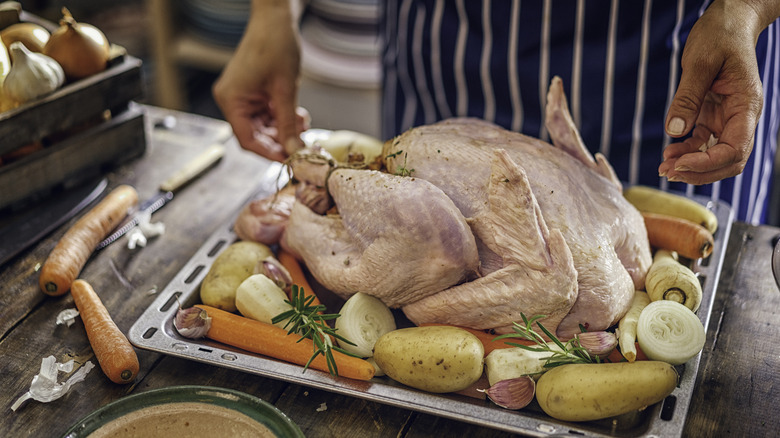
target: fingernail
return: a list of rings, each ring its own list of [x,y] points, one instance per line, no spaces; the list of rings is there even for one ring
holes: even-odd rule
[[[686,172],[691,170],[691,168],[687,166],[683,165],[682,165],[674,168],[675,171],[680,172]]]
[[[668,181],[673,182],[680,182],[683,180],[677,175],[673,175],[669,177],[668,176]]]
[[[659,176],[661,177],[665,177],[667,175],[668,171],[659,171]]]
[[[672,118],[667,127],[667,132],[671,135],[678,136],[683,134],[685,127],[685,122],[682,118],[678,117]]]

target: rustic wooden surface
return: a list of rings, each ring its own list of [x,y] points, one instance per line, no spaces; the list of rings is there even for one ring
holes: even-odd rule
[[[61,362],[72,359],[81,364],[94,358],[79,319],[72,327],[57,326],[54,319],[61,310],[74,307],[70,295],[54,298],[44,296],[37,287],[37,269],[73,220],[0,269],[0,402],[0,437],[53,437],[62,435],[73,423],[103,405],[127,395],[174,385],[208,385],[241,390],[275,404],[299,425],[307,437],[503,437],[508,433],[382,404],[137,349],[142,369],[134,384],[114,385],[96,368],[64,397],[49,403],[29,401],[13,413],[9,406],[27,390],[44,357],[53,355]],[[695,390],[683,436],[769,436],[780,430],[780,418],[775,414],[780,378],[775,371],[780,368],[780,293],[772,278],[770,265],[771,243],[780,229],[736,223],[733,228]],[[264,164],[259,158],[243,151],[230,139],[227,154],[217,166],[177,194],[172,203],[153,216],[167,225],[166,234],[150,241],[146,248],[130,251],[118,242],[93,256],[80,276],[88,280],[100,295],[121,330],[126,331],[155,298],[154,294],[169,282],[215,229],[236,211],[252,193]],[[108,176],[111,188],[122,183],[134,184],[143,199],[155,193],[158,183],[203,149],[230,136],[229,127],[223,122],[144,106],[150,142],[144,157],[113,170]],[[156,128],[167,114],[177,122],[172,129]]]

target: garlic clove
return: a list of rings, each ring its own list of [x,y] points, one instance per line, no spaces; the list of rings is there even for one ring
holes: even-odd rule
[[[281,289],[286,292],[289,292],[293,281],[291,276],[285,267],[275,258],[269,256],[261,261],[255,271],[256,274],[263,274],[270,279]]]
[[[605,331],[597,331],[595,332],[586,332],[577,334],[575,337],[579,345],[587,351],[592,356],[597,356],[603,359],[607,357],[616,347],[618,343],[616,335],[613,333]]]
[[[502,380],[496,383],[489,388],[483,391],[497,405],[507,409],[515,410],[524,408],[534,399],[535,393],[535,380],[529,376],[522,376],[515,378]]]
[[[173,324],[179,334],[187,338],[194,339],[205,337],[211,326],[211,319],[206,311],[196,307],[192,307],[185,309],[179,309],[173,321]]]

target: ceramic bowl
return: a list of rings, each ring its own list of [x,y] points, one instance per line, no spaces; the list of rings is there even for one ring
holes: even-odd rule
[[[223,388],[203,386],[173,386],[130,395],[110,403],[91,413],[72,426],[65,434],[65,438],[84,438],[97,431],[102,427],[112,428],[120,422],[126,422],[135,417],[130,424],[131,428],[140,427],[139,422],[162,423],[160,432],[167,434],[176,433],[174,429],[181,427],[188,428],[191,433],[193,428],[214,426],[217,422],[211,422],[206,426],[198,426],[198,422],[211,415],[218,415],[224,419],[221,428],[235,426],[239,423],[250,424],[246,427],[257,427],[257,422],[271,431],[275,437],[303,438],[304,434],[296,424],[281,411],[272,405],[258,398],[239,391]],[[173,409],[177,410],[172,419],[162,419],[158,416]]]

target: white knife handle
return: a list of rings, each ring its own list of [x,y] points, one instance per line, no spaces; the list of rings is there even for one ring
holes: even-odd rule
[[[160,190],[173,192],[185,185],[224,156],[225,149],[223,145],[219,144],[214,144],[196,157],[172,175],[160,185]]]

